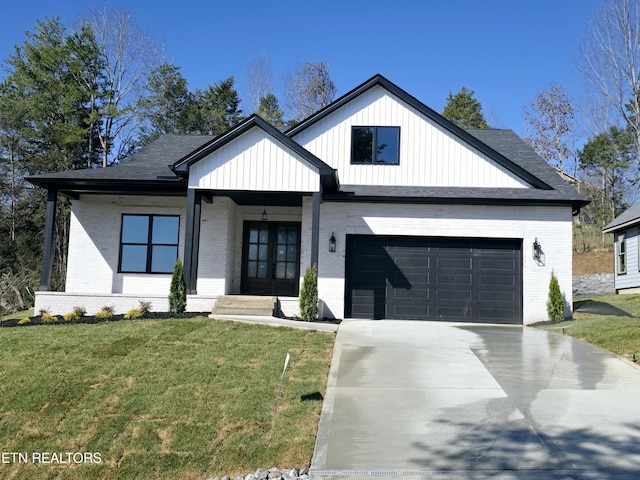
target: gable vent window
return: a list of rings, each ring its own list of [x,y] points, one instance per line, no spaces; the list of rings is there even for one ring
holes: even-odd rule
[[[617,245],[617,273],[622,274],[626,273],[626,237],[624,233],[618,234]]]
[[[352,126],[351,149],[351,164],[357,164],[399,165],[399,159],[400,127],[372,127]]]
[[[179,216],[159,215],[122,214],[119,272],[126,273],[172,273],[178,254],[179,230]]]

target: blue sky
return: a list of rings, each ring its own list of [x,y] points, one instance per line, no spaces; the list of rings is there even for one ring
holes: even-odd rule
[[[200,88],[234,75],[240,95],[248,101],[246,77],[247,66],[252,58],[265,55],[272,65],[274,90],[281,100],[284,78],[297,61],[327,61],[340,96],[375,74],[380,73],[440,113],[451,90],[454,94],[463,86],[473,89],[491,126],[514,129],[520,136],[526,134],[522,108],[553,83],[562,83],[577,101],[583,94],[583,82],[576,69],[577,47],[586,19],[594,15],[600,5],[600,0],[417,0],[413,1],[341,0],[304,1],[208,0],[173,2],[142,0],[130,0],[125,3],[112,2],[30,0],[6,3],[1,7],[0,58],[4,59],[25,39],[24,32],[34,28],[36,21],[58,15],[65,24],[71,25],[92,6],[123,7],[133,12],[135,23],[149,31],[164,48],[167,60],[179,66],[191,89]]]

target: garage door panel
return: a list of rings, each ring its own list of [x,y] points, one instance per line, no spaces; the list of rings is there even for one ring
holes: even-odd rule
[[[453,269],[472,269],[472,262],[471,258],[463,258],[452,256],[453,257],[445,256],[435,258],[436,268]]]
[[[498,287],[502,286],[513,287],[516,281],[512,275],[478,275],[479,286],[488,285]]]
[[[347,267],[345,301],[345,316],[371,318],[425,319],[452,321],[471,321],[495,323],[522,323],[522,275],[521,240],[396,237],[362,236],[347,236]]]
[[[480,257],[478,260],[478,267],[482,269],[502,270],[512,272],[515,268],[515,259],[509,258],[484,258]]]
[[[468,302],[472,300],[472,292],[467,288],[459,290],[451,289],[437,289],[436,294],[436,299],[441,301],[445,300],[450,301],[463,301]]]
[[[440,272],[437,272],[435,276],[436,281],[437,285],[472,285],[472,274],[456,274]]]
[[[436,319],[446,321],[451,321],[466,320],[472,318],[473,314],[472,309],[467,305],[460,305],[458,306],[438,306],[436,309]]]
[[[394,299],[401,300],[429,300],[429,290],[426,285],[424,288],[400,289],[394,289],[392,294]]]

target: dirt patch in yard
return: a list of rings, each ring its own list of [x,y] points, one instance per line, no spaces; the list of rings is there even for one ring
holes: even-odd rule
[[[573,276],[590,275],[600,273],[613,273],[614,263],[613,253],[609,251],[597,251],[599,252],[573,253]]]

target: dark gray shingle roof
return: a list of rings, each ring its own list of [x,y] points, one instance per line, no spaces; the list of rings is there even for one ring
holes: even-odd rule
[[[469,129],[468,132],[479,140],[520,166],[544,182],[555,190],[559,197],[563,197],[567,200],[585,201],[583,197],[578,193],[576,189],[563,179],[557,171],[540,157],[529,145],[511,130],[507,129]]]
[[[623,230],[632,226],[640,223],[640,202],[633,205],[613,220],[609,224],[604,227],[603,232],[610,233],[618,231]]]
[[[28,177],[29,182],[45,187],[48,183],[60,183],[66,180],[75,181],[81,180],[94,181],[134,181],[139,182],[160,180],[164,178],[175,178],[175,174],[171,170],[169,166],[197,148],[214,138],[213,136],[195,135],[164,135],[154,142],[138,151],[118,164],[105,168],[98,168],[41,174]]]

